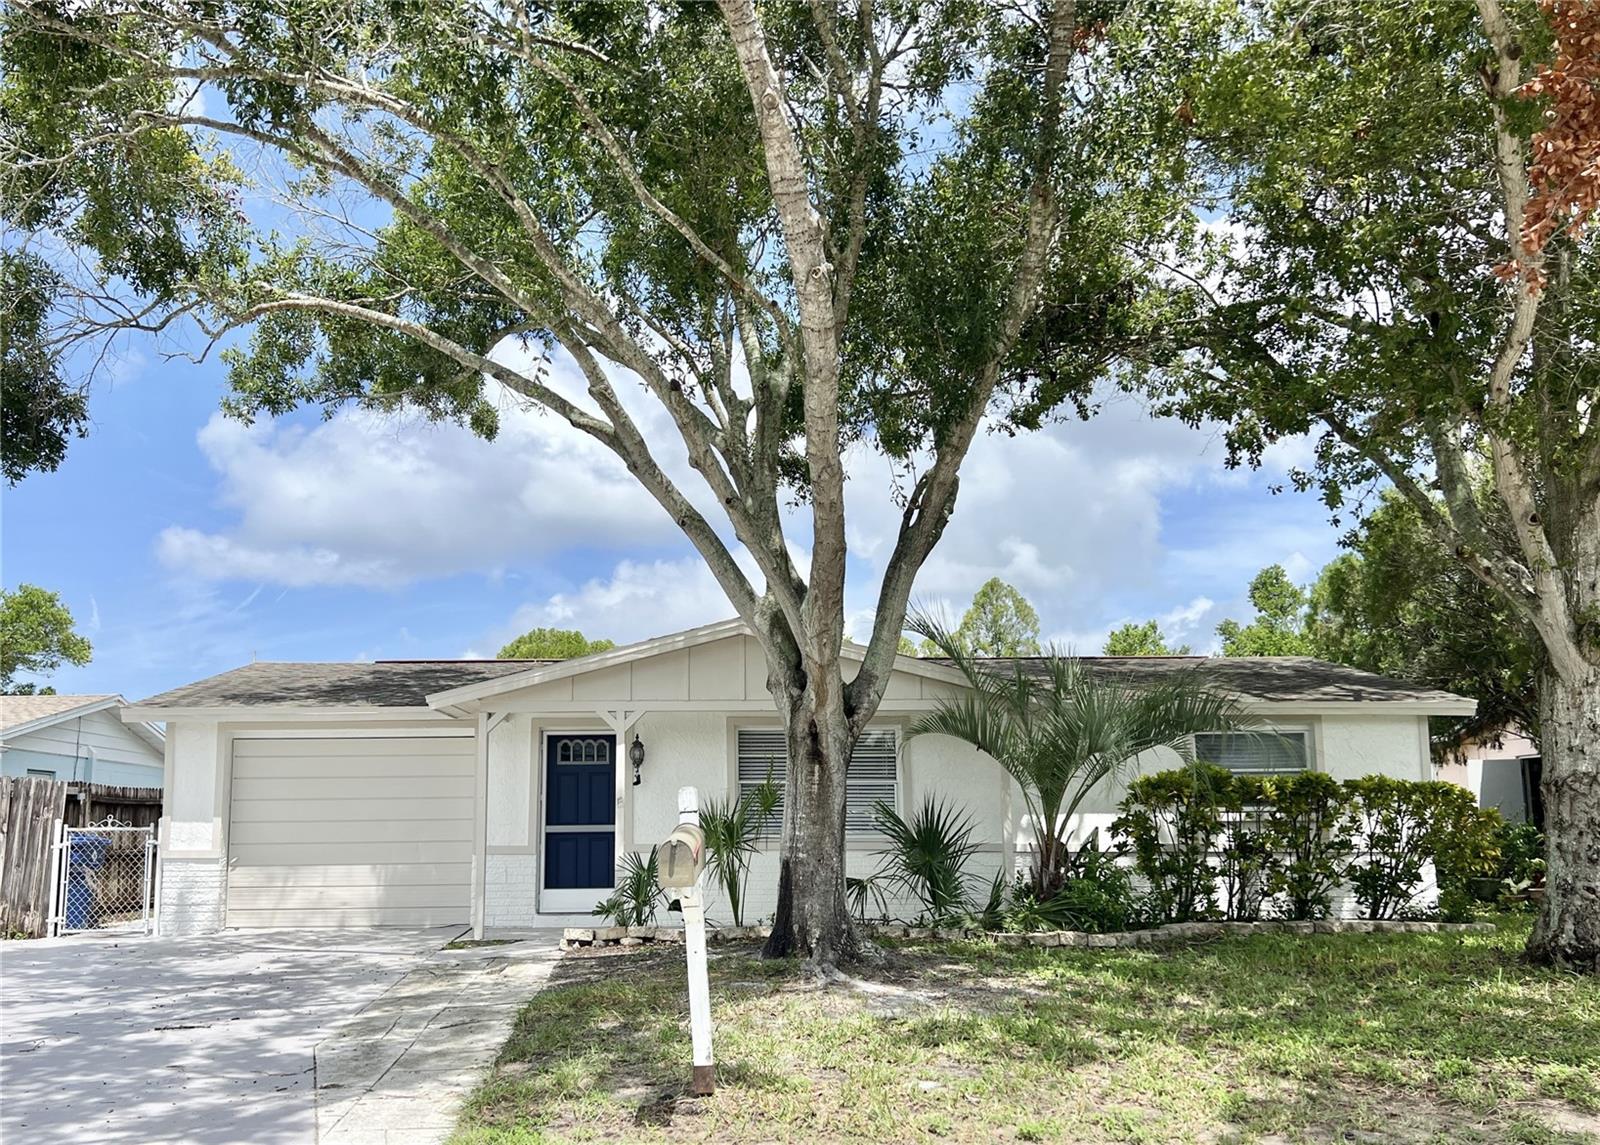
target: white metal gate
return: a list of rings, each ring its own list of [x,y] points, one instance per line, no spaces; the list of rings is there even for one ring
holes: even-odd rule
[[[58,846],[60,864],[51,913],[54,933],[110,932],[147,935],[153,931],[156,870],[156,838],[154,826],[134,827],[112,818],[91,826],[63,828]]]

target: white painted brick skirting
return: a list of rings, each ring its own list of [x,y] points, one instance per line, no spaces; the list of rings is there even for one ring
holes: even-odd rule
[[[221,859],[166,859],[161,859],[161,891],[158,906],[158,929],[162,936],[186,936],[216,932],[222,928],[225,885],[225,866]]]

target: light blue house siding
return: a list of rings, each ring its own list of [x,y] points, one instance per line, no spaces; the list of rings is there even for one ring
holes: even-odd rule
[[[70,719],[15,737],[6,737],[0,756],[0,774],[7,776],[49,775],[58,780],[112,785],[160,788],[163,784],[164,767],[163,752],[122,723],[113,710],[105,710]]]
[[[162,787],[163,767],[158,764],[135,764],[113,759],[76,758],[33,750],[8,747],[0,756],[0,774],[17,777],[43,775],[65,781],[139,787]]]

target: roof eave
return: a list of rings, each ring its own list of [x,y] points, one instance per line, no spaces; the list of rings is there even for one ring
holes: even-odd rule
[[[4,729],[3,733],[6,738],[15,738],[71,720],[80,718],[126,704],[121,695],[113,695],[46,716],[42,716]]]
[[[372,721],[395,720],[438,720],[450,714],[425,706],[334,705],[322,707],[235,704],[230,705],[172,706],[132,706],[122,709],[121,715],[124,722],[185,720],[238,722],[247,721],[277,722],[292,721],[325,722],[337,720],[365,720]]]

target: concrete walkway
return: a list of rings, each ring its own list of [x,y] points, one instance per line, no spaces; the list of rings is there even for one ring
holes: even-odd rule
[[[462,928],[317,932],[237,932],[201,938],[115,940],[85,937],[0,944],[0,1140],[31,1145],[308,1145],[319,1139],[340,1143],[440,1141],[453,1123],[457,1102],[497,1052],[520,1002],[539,987],[555,956],[556,933],[510,946],[441,951]]]
[[[452,1130],[461,1104],[496,1056],[509,1035],[520,1006],[546,982],[558,957],[559,930],[515,944],[439,952],[428,965],[415,969],[321,1042],[315,1049],[318,1145],[438,1145]]]

